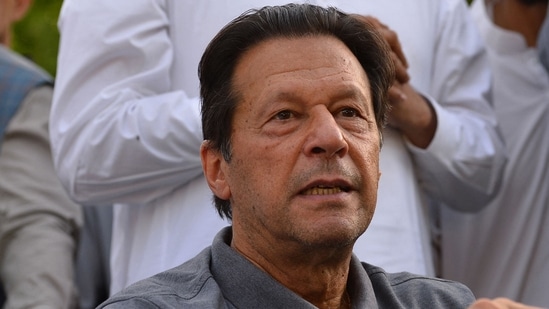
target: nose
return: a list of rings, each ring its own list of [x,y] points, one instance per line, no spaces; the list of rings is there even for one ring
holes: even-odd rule
[[[330,158],[337,156],[343,157],[348,151],[348,144],[345,139],[341,128],[332,114],[327,108],[321,106],[309,119],[310,122],[308,127],[307,138],[304,147],[305,154],[309,156],[320,156]]]

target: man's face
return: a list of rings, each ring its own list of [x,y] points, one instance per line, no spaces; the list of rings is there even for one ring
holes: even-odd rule
[[[233,213],[233,229],[236,236],[240,227],[250,236],[270,242],[328,247],[350,245],[363,233],[371,220],[375,207],[379,177],[378,160],[380,149],[380,138],[374,115],[367,76],[358,61],[343,43],[332,37],[322,36],[296,39],[279,38],[263,42],[245,53],[235,70],[234,87],[242,95],[234,115],[231,139],[233,160],[221,163],[230,192]]]

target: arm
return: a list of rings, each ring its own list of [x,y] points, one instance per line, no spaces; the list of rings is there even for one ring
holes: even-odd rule
[[[50,86],[43,86],[30,91],[11,120],[3,138],[0,149],[0,202],[9,209],[9,217],[17,218],[39,214],[47,214],[59,219],[67,226],[67,235],[75,233],[82,223],[82,209],[71,200],[57,179],[52,162],[48,133],[48,116],[51,104],[52,90]]]
[[[147,202],[173,191],[176,186],[185,183],[201,174],[199,149],[202,138],[198,98],[190,98],[174,84],[171,77],[174,53],[170,34],[166,3],[161,0],[136,0],[128,1],[94,0],[75,1],[65,0],[59,22],[61,37],[55,94],[50,127],[55,165],[63,184],[74,199],[82,203]]]
[[[472,22],[469,18],[466,5],[459,0],[440,1],[444,14],[432,17],[437,18],[437,40],[430,46],[412,46],[412,48],[425,48],[434,49],[433,70],[423,69],[421,74],[432,74],[423,78],[430,81],[431,88],[425,89],[431,96],[420,93],[412,86],[414,80],[410,80],[401,72],[407,68],[407,62],[401,49],[397,34],[379,21],[371,17],[361,17],[366,21],[373,23],[381,32],[391,47],[397,70],[397,78],[389,93],[391,108],[387,123],[402,134],[416,163],[418,178],[429,195],[457,209],[468,211],[475,211],[486,204],[497,191],[505,160],[504,146],[498,132],[494,113],[487,99],[490,86],[490,77],[487,60],[480,39]]]
[[[388,44],[391,50],[391,54],[395,67],[396,74],[394,83],[389,92],[389,99],[391,107],[388,117],[388,124],[395,129],[399,130],[413,145],[422,148],[427,147],[433,138],[436,130],[436,115],[430,103],[426,100],[410,86],[409,82],[410,78],[407,71],[408,66],[407,61],[398,38],[398,34],[373,16],[364,16],[355,14],[354,16],[364,22],[372,24],[380,33]]]
[[[2,240],[2,280],[9,296],[19,297],[31,306],[45,302],[49,296],[48,304],[54,307],[62,307],[62,304],[75,302],[76,298],[72,296],[75,289],[73,281],[74,272],[73,259],[76,249],[79,231],[82,226],[82,209],[70,199],[57,179],[52,161],[47,127],[52,95],[52,90],[50,85],[32,89],[27,95],[10,121],[0,146],[0,209],[2,220],[1,236]],[[16,82],[11,85],[0,85],[18,87]]]
[[[490,76],[486,55],[475,27],[468,14],[467,7],[462,0],[445,1],[447,8],[439,17],[438,39],[435,49],[435,55],[431,83],[430,96],[422,96],[429,102],[436,116],[436,131],[430,143],[425,149],[409,143],[409,148],[418,167],[418,178],[429,195],[453,208],[464,211],[476,211],[485,205],[497,192],[506,158],[504,145],[499,133],[495,114],[489,102]]]

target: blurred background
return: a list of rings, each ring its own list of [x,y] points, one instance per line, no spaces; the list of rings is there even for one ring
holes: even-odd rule
[[[31,59],[55,77],[55,73],[59,38],[57,27],[57,20],[63,0],[34,0],[33,5],[24,19],[14,25],[13,34],[12,47],[21,54]]]

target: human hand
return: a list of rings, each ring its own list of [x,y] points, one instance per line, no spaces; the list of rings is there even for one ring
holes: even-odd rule
[[[501,298],[491,299],[481,298],[474,302],[468,309],[542,309],[542,308],[530,306],[516,302],[506,298]]]
[[[392,30],[373,16],[366,16],[355,14],[353,16],[359,20],[372,25],[379,31],[391,49],[391,54],[396,70],[396,78],[393,86],[389,89],[388,96],[391,107],[388,116],[388,124],[393,128],[398,130],[415,146],[421,148],[426,148],[432,140],[436,131],[437,125],[436,113],[430,103],[417,93],[409,83],[410,78],[407,72],[408,64],[396,32]]]
[[[396,78],[399,83],[404,83],[408,82],[410,78],[407,72],[408,64],[400,43],[397,33],[392,30],[386,25],[382,23],[376,18],[372,16],[367,16],[356,14],[352,14],[352,16],[363,22],[373,25],[375,29],[379,31],[391,49],[391,56],[393,60],[395,66],[396,74]]]
[[[389,97],[390,107],[388,115],[388,125],[399,131],[415,146],[424,149],[428,147],[434,137],[437,127],[437,117],[434,109],[431,104],[408,83],[402,84],[395,83],[389,90]]]

